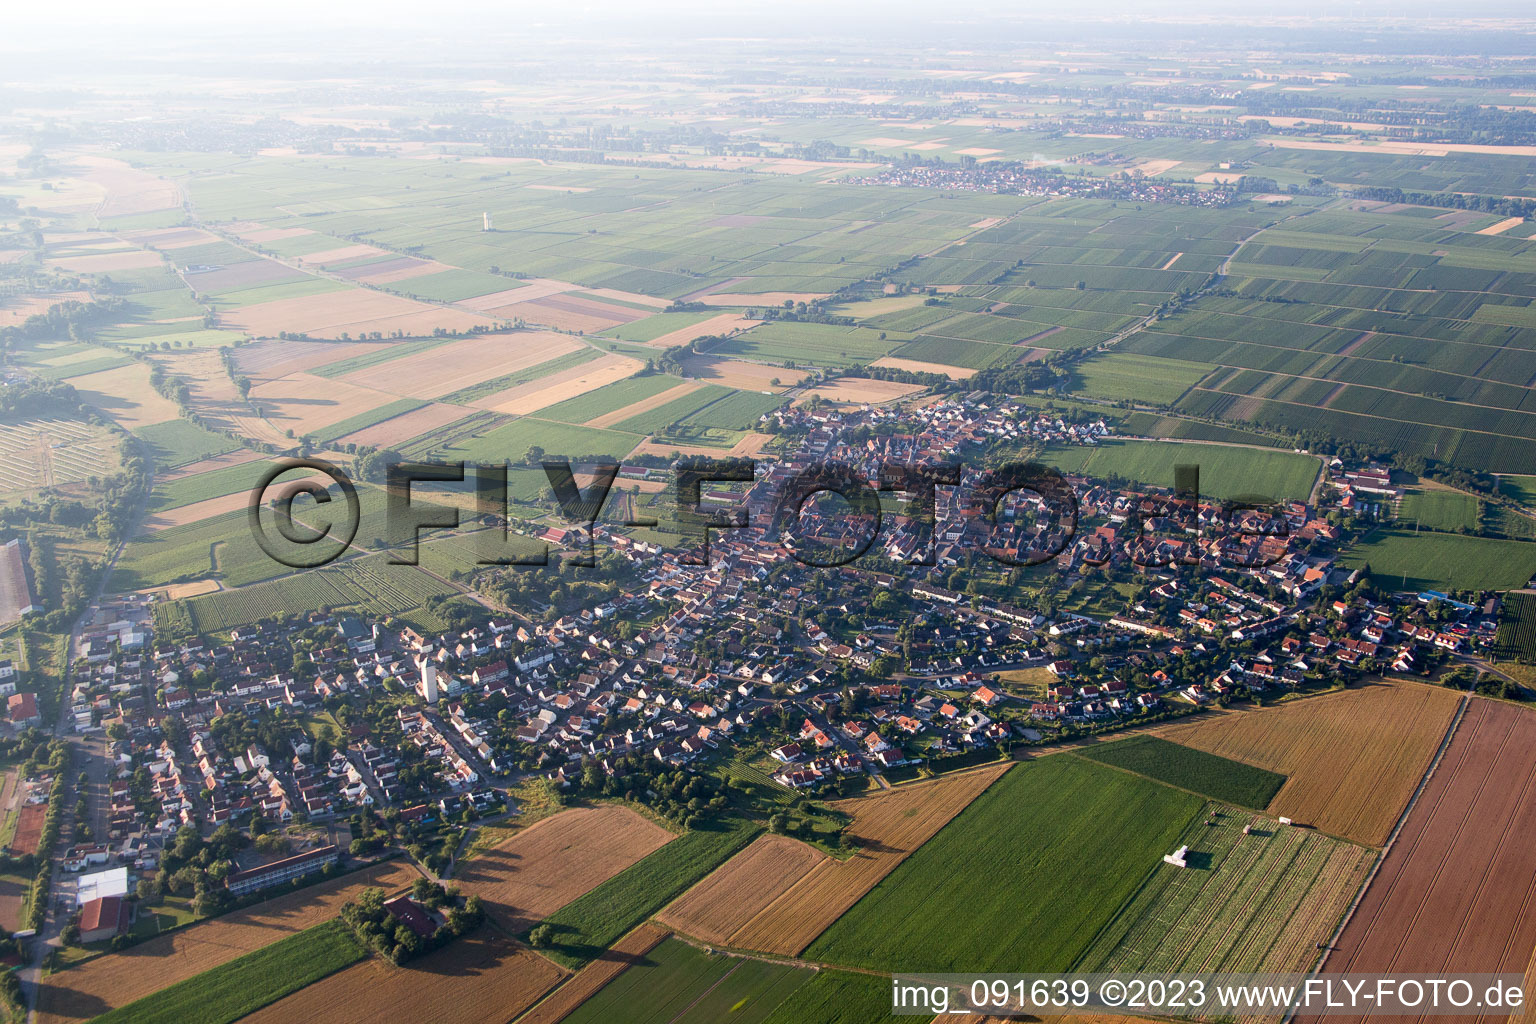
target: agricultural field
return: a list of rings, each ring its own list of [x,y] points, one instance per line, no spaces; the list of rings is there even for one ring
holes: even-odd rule
[[[788,996],[766,1020],[766,1024],[905,1024],[924,1018],[891,1013],[892,999],[889,981],[881,976],[826,969],[817,972],[814,977]]]
[[[813,847],[785,836],[769,834],[760,837],[656,915],[658,921],[682,933],[712,944],[725,945],[734,933],[827,858],[825,854]]]
[[[557,1024],[631,966],[644,960],[644,956],[672,934],[663,928],[646,922],[604,951],[600,956],[569,978],[554,992],[518,1019],[516,1024]]]
[[[397,967],[376,956],[309,985],[243,1019],[250,1024],[287,1024],[294,1021],[324,1021],[328,1024],[368,1024],[387,1019],[422,1021],[450,1019],[457,1024],[504,1024],[539,999],[559,982],[564,974],[543,958],[484,927],[441,948]],[[452,1018],[442,1016],[451,1006]]]
[[[898,382],[850,377],[841,377],[827,384],[807,389],[806,395],[818,397],[830,402],[853,404],[886,404],[924,390],[923,386]]]
[[[347,927],[335,920],[309,928],[95,1018],[101,1024],[175,1024],[192,1018],[208,1024],[228,1024],[363,959],[365,952]]]
[[[1198,465],[1201,496],[1220,500],[1257,495],[1276,501],[1307,499],[1321,469],[1318,458],[1284,451],[1191,442],[1125,440],[1105,442],[1093,448],[1048,449],[1040,460],[1065,472],[1103,478],[1114,476],[1156,487],[1173,488],[1176,465]]]
[[[406,889],[420,874],[413,866],[397,860],[279,895],[255,906],[183,928],[136,945],[111,956],[97,958],[47,977],[40,991],[37,1017],[42,1024],[58,1024],[88,1020],[223,964],[335,917],[342,903],[355,898],[367,887],[380,887],[391,893]]]
[[[1093,937],[1136,890],[1206,804],[1198,797],[1076,757],[1055,756],[1018,766],[897,867],[857,905],[840,917],[805,951],[809,958],[882,971],[1066,970],[1088,949]]]
[[[679,379],[663,375],[632,376],[582,395],[539,410],[540,418],[575,424],[610,425],[593,421],[614,416],[635,405],[672,390],[680,385]]]
[[[1411,524],[1425,529],[1449,532],[1472,532],[1477,529],[1479,504],[1477,498],[1463,492],[1446,489],[1427,489],[1421,488],[1406,493],[1398,505],[1397,518],[1405,527]]]
[[[619,354],[599,354],[594,350],[588,350],[588,354],[578,351],[543,361],[520,373],[515,373],[445,397],[488,411],[519,415],[532,414],[566,401],[578,399],[591,392],[630,378],[645,365],[637,359]]]
[[[1503,595],[1501,614],[1498,629],[1496,652],[1498,657],[1531,663],[1536,661],[1536,595],[1511,593]]]
[[[1257,809],[1265,808],[1285,783],[1285,776],[1264,769],[1150,736],[1136,737],[1082,748],[1076,753],[1092,760],[1139,774],[1160,782],[1239,806]]]
[[[1401,680],[1381,680],[1353,689],[1310,697],[1277,707],[1227,712],[1157,727],[1154,734],[1189,747],[1258,766],[1285,776],[1286,782],[1264,810],[1352,841],[1376,847],[1383,845],[1443,739],[1461,698],[1457,693],[1438,687]]]
[[[1524,587],[1536,573],[1536,542],[1439,533],[1415,533],[1405,529],[1376,529],[1340,557],[1340,564],[1350,568],[1367,568],[1378,585],[1394,590],[1510,589]]]
[[[827,860],[819,863],[729,937],[728,946],[793,956],[800,953],[899,865],[934,836],[1009,770],[1010,765],[994,765],[877,793],[831,803],[833,809],[853,816],[846,830],[853,844],[854,854],[846,860]]]
[[[752,822],[731,818],[688,831],[549,915],[544,921],[554,932],[548,956],[573,969],[595,958],[620,937],[751,842],[761,829]]]
[[[138,428],[133,433],[147,444],[157,466],[166,469],[177,469],[219,455],[237,450],[239,446],[236,442],[183,419]]]
[[[810,969],[708,953],[673,937],[646,953],[643,961],[631,967],[564,1019],[569,1024],[603,1024],[620,1019],[637,1024],[714,1024],[725,1019],[753,1024],[766,1020],[778,1005],[814,976]]]
[[[671,833],[618,804],[591,808],[570,808],[523,829],[502,843],[459,864],[454,876],[464,891],[480,896],[495,923],[511,932],[523,931],[675,839]]]
[[[1524,972],[1536,947],[1536,917],[1528,909],[1536,895],[1536,846],[1524,840],[1536,826],[1536,714],[1521,707],[1473,698],[1451,742],[1376,875],[1323,964],[1326,971],[1439,973],[1459,971]]]
[[[1181,360],[1143,356],[1121,352],[1113,352],[1083,361],[1075,367],[1080,383],[1073,391],[1091,397],[1115,401],[1124,400],[1170,406],[1189,389],[1201,380],[1213,368],[1210,364],[1187,362]]]
[[[1073,968],[1089,972],[1305,972],[1319,957],[1318,944],[1330,938],[1376,857],[1371,850],[1304,829],[1279,825],[1271,819],[1212,803],[1174,842],[1188,848],[1186,868],[1160,863]]]
[[[93,407],[125,429],[130,431],[178,420],[179,410],[176,404],[157,393],[149,384],[150,367],[142,362],[132,362],[124,365],[79,376],[70,380],[83,402]]]

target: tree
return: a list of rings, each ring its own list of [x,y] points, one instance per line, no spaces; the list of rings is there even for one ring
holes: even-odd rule
[[[552,944],[553,936],[553,928],[548,924],[541,924],[532,929],[529,934],[529,943],[533,948],[540,949],[548,948]]]

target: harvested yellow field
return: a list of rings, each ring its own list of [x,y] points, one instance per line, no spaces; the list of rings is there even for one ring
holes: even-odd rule
[[[464,407],[446,403],[434,403],[390,418],[337,439],[335,443],[339,445],[349,443],[374,447],[389,448],[463,418],[469,411]]]
[[[1166,739],[1287,775],[1287,779],[1266,810],[1359,843],[1381,847],[1419,783],[1454,714],[1460,696],[1453,691],[1409,681],[1385,680],[1358,688],[1299,700],[1281,707],[1231,711],[1149,730]]]
[[[548,997],[516,1020],[516,1024],[557,1024],[614,979],[671,935],[670,931],[647,922],[626,935],[573,976]]]
[[[80,273],[103,273],[163,266],[164,258],[158,253],[141,249],[136,249],[128,252],[106,253],[53,258],[46,261],[50,266]]]
[[[394,283],[425,275],[447,271],[455,268],[432,261],[416,261],[416,262],[373,273],[348,272],[358,282],[374,286]],[[387,265],[393,265],[399,261],[385,261]]]
[[[224,312],[220,317],[229,326],[257,337],[274,337],[282,332],[298,332],[312,337],[337,338],[344,332],[354,336],[377,331],[387,335],[398,330],[409,336],[428,336],[436,329],[470,331],[490,325],[491,321],[471,313],[431,305],[380,292],[360,288],[260,303]]]
[[[943,374],[954,380],[968,379],[976,373],[975,369],[959,367],[942,364],[886,356],[873,362],[871,366],[896,368],[920,372]]]
[[[398,967],[376,955],[316,982],[241,1019],[244,1024],[288,1024],[299,1021],[333,1024],[370,1024],[386,1020],[464,1024],[503,1024],[536,1002],[566,975],[566,971],[484,926],[476,932]]]
[[[263,243],[283,240],[315,233],[311,229],[299,228],[271,228],[255,225],[249,228],[234,232],[238,236],[251,243]]]
[[[737,330],[742,330],[754,326],[757,322],[735,314],[722,314],[710,318],[690,327],[679,329],[660,336],[645,344],[649,347],[661,349],[687,344],[697,338],[708,336],[726,336]]]
[[[553,374],[497,392],[471,403],[475,408],[520,415],[531,413],[631,376],[643,367],[642,362],[627,356],[609,354]]]
[[[811,846],[785,836],[764,834],[681,896],[657,915],[657,920],[678,931],[709,943],[722,944],[814,868],[826,860],[826,855]]]
[[[544,279],[534,279],[525,284],[505,290],[460,300],[456,304],[466,308],[488,313],[502,307],[571,290],[577,286],[566,282]]]
[[[74,157],[72,162],[85,168],[84,179],[103,190],[105,195],[95,214],[102,218],[120,216],[177,208],[183,204],[183,193],[175,183],[145,171],[134,168],[124,161],[115,158],[92,154]]]
[[[340,262],[371,256],[386,256],[387,252],[371,245],[361,244],[354,244],[316,252],[297,257],[301,263],[322,264]]]
[[[706,356],[694,356],[684,361],[684,370],[689,376],[708,382],[746,390],[781,392],[805,380],[806,374],[795,370],[742,360],[725,359]],[[776,387],[773,383],[774,379],[780,381]]]
[[[345,359],[382,350],[392,343],[382,342],[344,342],[285,340],[268,340],[238,347],[234,351],[234,362],[240,372],[255,382],[277,379],[290,373],[312,369]]]
[[[307,373],[292,373],[280,379],[263,383],[251,389],[249,399],[265,419],[282,432],[291,429],[295,436],[301,436],[368,412],[394,400],[395,396],[341,379],[327,378]]]
[[[160,396],[149,384],[150,368],[146,363],[134,362],[127,365],[71,378],[69,383],[73,385],[83,401],[95,407],[126,429],[130,430],[179,418],[179,410],[175,403]]]
[[[1511,217],[1474,232],[1479,235],[1499,235],[1524,222],[1524,217]]]
[[[0,327],[6,327],[20,324],[30,316],[43,314],[54,305],[68,301],[88,302],[90,298],[89,292],[79,291],[71,291],[32,295],[16,296],[0,301]],[[90,357],[101,354],[97,352]]]
[[[757,433],[749,433],[730,448],[725,450],[703,446],[680,445],[642,440],[626,457],[649,455],[668,457],[674,454],[687,455],[702,455],[715,458],[724,457],[749,457],[761,454],[773,439],[773,435]]]
[[[673,834],[621,805],[605,804],[594,807],[571,808],[535,823],[487,851],[459,863],[454,879],[465,892],[481,896],[488,912],[504,929],[514,933],[533,925],[673,839]]]
[[[261,904],[171,932],[121,951],[46,977],[38,997],[39,1024],[85,1021],[336,916],[343,902],[354,899],[367,887],[381,887],[392,893],[405,889],[421,874],[406,861],[393,861],[281,895]]]
[[[623,407],[588,421],[586,425],[595,428],[608,427],[681,398],[703,387],[700,382],[684,382],[658,394]]]
[[[855,853],[845,861],[827,860],[818,865],[729,937],[728,946],[796,956],[910,854],[935,834],[1012,766],[1010,761],[870,795],[832,802],[832,806],[853,816],[848,832],[854,839]]]
[[[535,366],[582,347],[582,343],[566,335],[543,332],[521,332],[481,336],[432,347],[402,358],[391,360],[355,371],[335,381],[411,398],[432,399]]]
[[[252,439],[286,448],[291,442],[277,426],[255,413],[252,407],[242,398],[224,366],[218,349],[202,348],[185,352],[158,353],[151,357],[168,371],[184,378],[188,385],[188,401],[193,410],[206,418],[211,429],[232,431]]]
[[[872,379],[850,378],[840,378],[828,384],[809,389],[804,398],[797,400],[795,404],[801,404],[813,394],[827,401],[850,404],[884,404],[924,390],[922,385]]]
[[[249,499],[249,491],[241,491],[211,498],[147,515],[141,522],[141,529],[146,532],[153,532],[176,526],[184,525],[245,508]],[[331,483],[330,478],[322,474],[313,474],[308,476],[289,478],[285,477],[278,481],[268,493],[272,498],[282,498],[296,491],[299,485],[308,482],[315,482],[325,486]],[[252,484],[259,478],[260,468],[253,466],[251,470]]]

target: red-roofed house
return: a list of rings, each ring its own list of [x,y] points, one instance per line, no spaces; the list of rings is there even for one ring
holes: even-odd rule
[[[411,930],[424,939],[429,938],[435,933],[437,927],[429,910],[404,894],[384,902],[383,906],[395,919],[407,925]]]
[[[85,943],[105,941],[127,931],[132,921],[132,906],[120,896],[104,896],[89,901],[80,910],[80,942]]]
[[[29,726],[36,726],[41,724],[41,716],[37,706],[35,695],[29,692],[14,693],[8,697],[8,705],[9,719],[12,725],[21,728]]]

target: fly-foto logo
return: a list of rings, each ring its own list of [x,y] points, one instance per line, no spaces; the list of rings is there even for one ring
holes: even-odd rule
[[[953,532],[1002,566],[1038,565],[1061,556],[1077,543],[1081,504],[1075,487],[1058,469],[1031,461],[973,470],[954,464],[880,462],[874,474],[846,463],[826,460],[786,467],[747,460],[688,457],[673,464],[673,519],[687,547],[679,558],[687,564],[708,564],[711,531],[754,528],[802,564],[819,567],[845,566],[866,554],[880,536],[886,514],[882,495],[903,496],[901,515],[927,540],[906,560],[913,565],[934,565],[935,537]],[[1289,526],[1284,509],[1263,495],[1205,505],[1199,497],[1199,466],[1177,465],[1171,494],[1137,494],[1125,504],[1118,528],[1085,539],[1079,552],[1086,563],[1101,566],[1121,554],[1140,567],[1195,565],[1210,557],[1225,565],[1252,568],[1273,564],[1285,555]],[[363,514],[355,485],[341,468],[320,459],[281,459],[268,466],[250,492],[248,516],[255,539],[268,556],[292,568],[312,568],[333,562],[354,545]],[[479,565],[548,565],[548,546],[532,555],[514,542],[509,509],[509,465],[402,461],[387,467],[383,540],[394,564],[418,564],[421,534],[465,525],[460,507],[416,499],[415,485],[473,485],[476,516],[489,526],[476,532]],[[541,463],[558,515],[584,536],[583,551],[565,560],[569,566],[595,565],[593,533],[621,470],[614,461],[587,465],[578,470],[567,460]],[[703,506],[705,484],[750,485],[736,506],[716,511]],[[834,516],[808,514],[813,502],[830,494],[841,498],[847,509]],[[329,478],[330,486],[310,477],[293,484],[279,479],[300,469]],[[293,503],[302,494],[315,500],[316,510],[300,520]],[[618,521],[624,527],[657,527],[658,519],[633,516]]]

